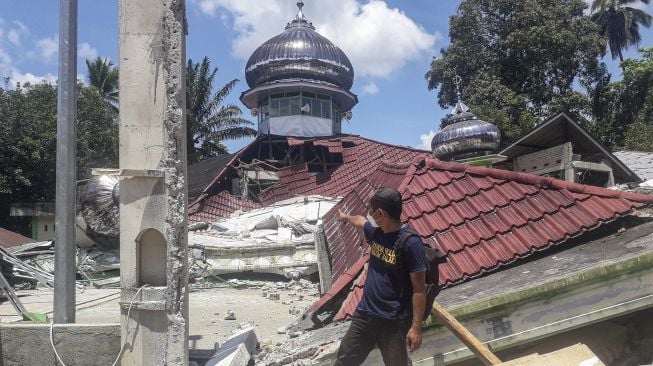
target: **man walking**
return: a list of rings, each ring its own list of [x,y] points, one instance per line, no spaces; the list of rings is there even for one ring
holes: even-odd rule
[[[399,237],[407,228],[402,226],[400,219],[402,211],[402,201],[400,192],[389,188],[379,188],[369,200],[367,218],[360,216],[351,216],[340,211],[338,220],[355,226],[370,244],[370,256],[363,296],[355,312],[349,329],[342,340],[335,366],[353,366],[360,365],[375,346],[379,347],[385,366],[399,366],[410,365],[407,350],[413,352],[421,346],[422,338],[422,316],[425,310],[426,297],[425,274],[427,266],[423,244],[418,236],[410,236],[401,250],[395,249],[395,243]]]

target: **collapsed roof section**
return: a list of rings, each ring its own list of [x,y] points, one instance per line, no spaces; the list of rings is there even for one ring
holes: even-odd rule
[[[366,198],[379,186],[394,187],[402,193],[404,210],[401,219],[418,232],[426,244],[445,252],[449,261],[440,267],[440,281],[442,286],[451,286],[499,269],[545,249],[565,243],[570,239],[645,206],[653,204],[653,196],[628,193],[561,181],[555,179],[495,169],[474,167],[458,163],[444,162],[430,158],[416,157],[409,163],[384,163],[351,191],[324,219],[325,236],[332,259],[333,287],[306,313],[315,321],[326,311],[337,311],[336,319],[344,319],[352,315],[362,295],[368,251],[368,245],[351,226],[336,222],[337,210],[342,209],[353,214],[365,214]]]
[[[366,177],[378,169],[383,161],[396,162],[409,161],[418,156],[426,157],[431,154],[427,151],[387,144],[352,135],[340,135],[333,137],[301,138],[273,136],[261,136],[233,156],[230,162],[219,171],[212,182],[189,208],[189,220],[193,222],[212,222],[221,217],[226,217],[238,210],[244,211],[265,206],[300,195],[320,195],[326,197],[341,197],[346,195]]]
[[[281,274],[293,279],[310,275],[318,271],[316,250],[314,235],[325,213],[329,211],[337,204],[338,200],[316,196],[306,196],[279,202],[269,206],[239,214],[234,214],[229,218],[220,219],[203,229],[191,233],[189,237],[190,246],[200,251],[192,250],[192,270],[201,270],[210,274],[217,274],[252,271]]]

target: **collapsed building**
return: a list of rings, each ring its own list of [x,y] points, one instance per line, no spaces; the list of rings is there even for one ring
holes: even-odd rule
[[[369,194],[381,186],[399,189],[405,202],[402,220],[417,231],[425,243],[446,253],[449,262],[441,266],[440,283],[444,289],[439,300],[496,352],[551,342],[552,336],[585,337],[572,332],[590,329],[607,337],[596,341],[592,350],[612,361],[624,356],[624,347],[653,338],[646,328],[609,321],[653,309],[653,225],[650,221],[653,196],[579,184],[574,173],[565,177],[566,162],[577,163],[574,168],[600,173],[599,186],[639,179],[634,173],[591,143],[574,143],[575,136],[586,137],[576,122],[557,115],[555,123],[571,123],[576,134],[558,135],[525,155],[553,148],[566,159],[563,163],[555,156],[547,169],[517,169],[519,156],[491,156],[499,142],[498,130],[489,122],[478,120],[460,100],[434,139],[432,152],[375,141],[361,136],[342,134],[342,119],[350,119],[358,98],[350,92],[355,72],[345,53],[317,32],[303,13],[301,0],[298,14],[280,35],[273,37],[255,51],[245,67],[249,88],[240,98],[257,118],[259,136],[239,152],[209,161],[197,170],[204,180],[191,187],[189,209],[191,256],[205,264],[200,269],[216,275],[233,271],[265,271],[295,277],[319,273],[322,296],[295,324],[308,332],[294,340],[286,351],[260,358],[262,364],[286,364],[302,358],[329,362],[364,289],[369,248],[353,229],[336,221],[337,209],[364,215]],[[80,222],[88,236],[105,248],[114,248],[117,241],[117,179],[107,176],[96,178],[80,196]],[[423,348],[412,356],[417,364],[451,364],[465,361],[473,355],[444,328],[428,320]],[[379,354],[372,354],[367,364],[379,364]],[[617,346],[601,347],[607,342]]]
[[[189,206],[189,220],[196,223],[221,221],[236,212],[258,209],[295,197],[315,195],[342,199],[318,223],[315,238],[322,296],[294,325],[310,331],[281,351],[260,358],[262,364],[282,364],[302,359],[329,364],[347,324],[363,292],[369,248],[355,230],[336,221],[338,209],[355,214],[365,214],[368,196],[380,186],[398,188],[404,200],[403,221],[417,231],[425,243],[446,253],[448,262],[440,267],[441,302],[495,351],[552,344],[551,339],[585,339],[608,364],[626,355],[624,349],[643,339],[653,339],[653,334],[645,328],[608,322],[652,308],[653,227],[650,221],[653,196],[607,189],[603,187],[642,180],[603,147],[597,147],[581,126],[563,114],[544,124],[551,132],[545,145],[522,152],[531,156],[520,160],[518,155],[492,155],[501,137],[492,123],[478,120],[460,100],[432,142],[433,152],[388,144],[353,135],[341,134],[340,119],[349,117],[356,98],[348,92],[354,72],[344,53],[319,34],[305,17],[301,9],[283,33],[266,42],[254,52],[245,69],[249,88],[240,98],[258,119],[259,136],[218,168],[213,179]],[[411,356],[419,364],[454,364],[473,357],[470,351],[442,327],[429,320],[425,332],[424,347]],[[538,152],[554,147],[553,161],[545,163],[548,171],[522,170],[517,162],[531,162]],[[572,332],[587,329],[596,335],[596,323],[613,334],[595,342]],[[571,133],[553,136],[555,123],[572,123]],[[379,364],[379,354],[372,354],[366,364]],[[596,180],[577,172],[595,172]]]

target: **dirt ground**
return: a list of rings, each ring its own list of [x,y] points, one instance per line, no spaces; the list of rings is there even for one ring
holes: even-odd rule
[[[256,326],[259,341],[263,344],[274,344],[288,340],[287,334],[278,334],[277,330],[298,317],[290,313],[291,308],[302,312],[310,306],[318,297],[308,293],[299,301],[298,294],[303,292],[292,288],[273,290],[281,295],[279,300],[272,300],[262,296],[263,290],[259,288],[242,288],[223,287],[194,290],[190,291],[190,327],[189,347],[196,349],[212,349],[216,342],[224,342],[242,322],[250,322]],[[76,323],[118,323],[120,319],[120,312],[118,304],[120,293],[119,289],[96,289],[88,288],[82,293],[76,292],[77,307]],[[53,292],[45,289],[17,291],[18,296],[28,311],[46,313],[51,319]],[[0,304],[0,322],[4,323],[21,321],[10,303],[4,299]],[[227,310],[234,310],[237,320],[224,320]],[[270,282],[269,286],[275,287],[275,282]]]

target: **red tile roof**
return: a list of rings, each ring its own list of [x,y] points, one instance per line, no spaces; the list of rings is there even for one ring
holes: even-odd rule
[[[346,297],[336,317],[342,319],[352,314],[362,294],[362,282],[352,287],[350,281],[338,281],[343,274],[364,273],[362,261],[367,245],[352,227],[336,221],[337,210],[342,209],[357,214],[365,214],[365,202],[374,189],[382,186],[396,188],[402,193],[404,205],[402,220],[416,230],[426,243],[447,253],[448,262],[440,267],[441,285],[451,286],[495,270],[593,229],[643,206],[653,204],[653,196],[628,193],[561,181],[549,178],[501,170],[475,167],[419,157],[408,164],[386,163],[362,182],[331,211],[325,217],[324,229],[333,260],[333,288],[307,311],[311,317],[336,299]]]
[[[351,135],[343,135],[335,137],[307,138],[303,139],[290,137],[281,138],[286,140],[289,147],[305,145],[309,148],[318,147],[325,147],[329,153],[341,157],[342,163],[328,171],[317,173],[310,172],[305,162],[279,169],[280,183],[261,192],[258,196],[260,202],[239,199],[225,190],[219,188],[220,182],[224,182],[229,172],[229,166],[251,152],[257,151],[265,140],[259,138],[233,156],[232,162],[216,176],[205,192],[218,192],[202,196],[189,206],[189,221],[213,221],[220,217],[224,217],[239,209],[245,210],[263,206],[300,195],[321,195],[331,197],[345,196],[363,179],[378,168],[384,160],[392,162],[410,161],[417,156],[427,157],[430,152],[387,144]]]
[[[34,240],[17,233],[7,230],[3,228],[0,228],[0,247],[7,248],[12,247],[23,244],[30,243],[34,242]]]

